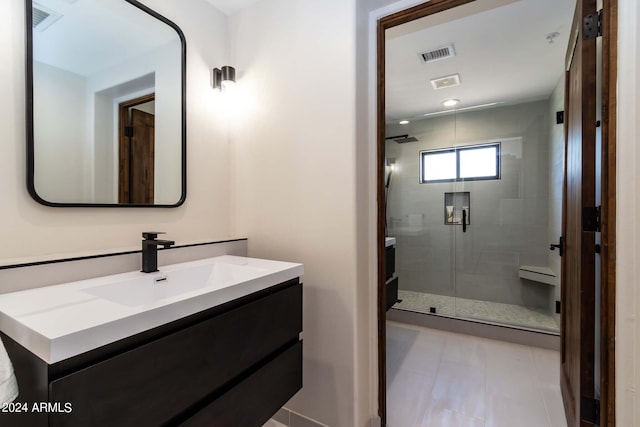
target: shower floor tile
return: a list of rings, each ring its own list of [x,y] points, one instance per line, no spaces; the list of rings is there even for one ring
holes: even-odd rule
[[[394,322],[387,320],[387,353],[393,357],[387,357],[387,426],[395,427],[567,427],[560,391],[560,352]],[[418,358],[420,352],[426,356]]]
[[[395,304],[394,308],[425,313],[429,313],[431,308],[435,308],[437,314],[494,322],[502,324],[520,326],[528,328],[555,332],[559,332],[559,327],[553,316],[543,311],[517,305],[462,298],[411,291],[398,290],[398,298],[403,301]]]

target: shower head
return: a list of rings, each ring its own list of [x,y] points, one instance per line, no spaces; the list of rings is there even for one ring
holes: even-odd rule
[[[414,137],[410,137],[406,136],[408,137],[397,139],[393,139],[398,143],[402,143],[417,142],[418,140],[418,139]]]
[[[419,140],[415,137],[411,137],[407,134],[403,134],[405,135],[401,135],[386,137],[385,140],[392,139],[397,143],[403,143],[416,142]]]

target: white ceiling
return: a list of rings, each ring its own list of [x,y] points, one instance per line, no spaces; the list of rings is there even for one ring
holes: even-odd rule
[[[260,0],[206,0],[211,4],[218,9],[228,16],[230,16],[243,9],[255,3]]]
[[[261,0],[205,0],[227,15],[230,16],[247,7]],[[359,0],[366,8],[366,10],[371,11],[388,6],[397,1],[398,0]]]
[[[69,0],[37,0],[33,2],[61,14],[60,18],[41,32],[36,29],[33,33],[33,54],[35,60],[85,76],[89,76],[98,71],[140,56],[168,43],[179,40],[178,34],[173,28],[125,1],[115,2],[111,0],[77,0],[73,3]]]
[[[479,0],[471,3],[387,30],[386,55],[386,107],[388,124],[403,119],[415,120],[427,113],[445,110],[440,102],[452,98],[461,99],[460,108],[496,102],[500,105],[548,98],[562,77],[575,0]],[[421,62],[418,53],[454,43],[456,56],[425,64]],[[434,90],[429,79],[455,74],[460,74],[461,86]],[[558,32],[559,36],[551,44],[546,38],[547,34]]]
[[[386,63],[386,106],[388,123],[403,119],[416,120],[426,113],[444,110],[440,103],[449,97],[462,100],[461,108],[492,102],[510,103],[547,98],[561,78],[575,0],[478,0],[468,4],[387,30]],[[86,75],[105,66],[105,61],[115,63],[113,58],[133,57],[177,37],[175,31],[144,13],[140,13],[129,25],[123,25],[123,21],[116,13],[120,7],[133,7],[125,2],[109,0],[80,0],[73,4],[66,0],[36,0],[42,4],[64,13],[64,17],[40,34],[34,34],[34,54],[37,59]],[[455,44],[456,56],[427,64],[422,64],[417,53],[451,43]],[[230,15],[260,0],[206,0],[223,12]],[[434,90],[428,80],[455,73],[460,73],[462,84],[458,87]],[[91,18],[84,10],[90,3],[99,12]],[[546,39],[547,33],[560,32],[559,36],[551,45]],[[147,25],[155,27],[152,32],[137,31]],[[97,33],[106,44],[87,36]],[[390,0],[374,0],[381,4]],[[130,31],[122,38],[123,31]],[[57,49],[49,49],[49,43]],[[67,50],[60,52],[61,45]],[[142,43],[131,43],[131,39]]]

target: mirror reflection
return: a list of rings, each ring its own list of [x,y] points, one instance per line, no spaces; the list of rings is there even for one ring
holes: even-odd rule
[[[31,123],[29,129],[29,191],[39,202],[50,205],[176,206],[182,203],[185,194],[184,133],[184,37],[175,25],[133,0],[37,0],[30,4],[32,24],[29,76],[32,83]]]

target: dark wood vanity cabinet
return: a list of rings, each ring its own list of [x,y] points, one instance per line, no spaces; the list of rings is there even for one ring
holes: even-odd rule
[[[395,271],[395,246],[392,245],[385,248],[385,280],[387,281],[394,277]]]
[[[302,387],[302,342],[298,339],[302,328],[302,285],[296,279],[234,301],[49,366],[14,342],[3,336],[15,367],[21,393],[17,401],[24,402],[23,397],[58,404],[60,409],[39,417],[32,414],[12,414],[5,420],[16,424],[5,423],[1,413],[0,425],[69,426],[155,426],[168,425],[233,427],[238,426],[261,426]],[[36,383],[34,389],[23,392],[23,386]],[[65,404],[70,404],[71,411],[65,412]]]
[[[385,247],[385,264],[386,296],[386,311],[390,310],[394,304],[398,301],[398,278],[395,273],[395,245]]]

